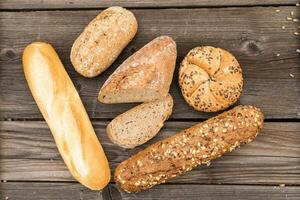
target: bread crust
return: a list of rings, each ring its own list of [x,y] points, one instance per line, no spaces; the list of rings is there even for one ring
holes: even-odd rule
[[[103,188],[109,183],[110,177],[110,169],[107,159],[100,143],[95,133],[86,111],[74,86],[59,58],[52,46],[48,44],[40,42],[35,42],[26,47],[23,54],[23,66],[25,77],[28,83],[29,87],[36,102],[51,131],[59,151],[64,161],[74,178],[87,187],[93,190],[99,190]]]
[[[116,59],[122,51],[134,37],[137,31],[138,25],[137,21],[133,13],[126,9],[121,7],[111,7],[101,12],[97,17],[93,19],[75,41],[72,47],[70,58],[75,70],[80,74],[86,77],[94,77],[98,75],[108,68]]]
[[[206,164],[228,152],[229,152],[243,144],[250,142],[254,139],[263,127],[264,115],[258,108],[251,106],[238,106],[204,122],[197,124],[170,137],[160,141],[150,146],[124,161],[116,168],[114,178],[117,184],[123,189],[128,192],[138,192],[152,187],[155,185],[163,183],[168,180],[193,169],[197,166],[202,164]]]
[[[98,100],[103,103],[117,103],[140,102],[146,102],[155,100],[167,96],[173,78],[173,74],[176,62],[176,58],[177,54],[175,41],[171,38],[167,36],[160,36],[151,41],[138,51],[124,61],[106,81],[100,90]],[[108,99],[107,96],[108,93],[124,91],[128,91],[131,90],[140,90],[137,95],[143,93],[143,91],[152,90],[157,92],[147,98],[144,96],[137,97],[130,100],[126,99],[118,100]]]
[[[214,112],[225,109],[236,102],[240,96],[242,91],[243,83],[242,70],[238,62],[232,54],[222,49],[209,46],[205,46],[201,47],[196,47],[189,52],[180,65],[179,74],[179,86],[186,102],[196,110],[207,112]]]
[[[168,96],[154,101],[143,103],[123,113],[115,118],[108,124],[107,129],[107,134],[111,141],[116,144],[124,148],[133,148],[143,144],[149,140],[157,135],[159,131],[163,126],[165,121],[168,119],[172,112],[173,108],[173,100],[170,94]]]

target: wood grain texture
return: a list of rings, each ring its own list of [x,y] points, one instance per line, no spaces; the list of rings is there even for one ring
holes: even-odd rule
[[[91,191],[76,183],[47,183],[17,182],[0,183],[0,198],[3,199],[7,198],[14,200],[25,200],[29,199],[34,200],[50,200],[54,199],[75,200],[73,199],[88,200],[94,199],[97,200],[133,200],[137,199],[150,200],[157,200],[155,199],[166,200],[172,199],[181,200],[181,199],[198,200],[200,196],[202,200],[223,200],[225,199],[238,200],[242,199],[247,200],[255,200],[259,199],[270,200],[279,200],[286,199],[295,200],[300,198],[300,187],[291,186],[287,187],[271,186],[258,186],[228,185],[191,185],[187,184],[183,185],[161,185],[146,191],[136,194],[130,194],[126,193],[113,184],[109,184],[109,191],[107,188],[100,192]]]
[[[300,123],[283,123],[272,122],[266,123],[262,133],[253,142],[234,151],[213,162],[209,167],[205,166],[201,166],[186,174],[170,181],[172,183],[235,184],[300,184],[300,136],[299,132],[300,128]],[[45,122],[18,121],[16,122],[0,122],[1,131],[0,132],[0,152],[1,156],[0,163],[0,180],[4,180],[59,181],[74,181],[60,157],[50,132]],[[105,129],[108,122],[94,122],[95,131],[102,144],[110,162],[112,169],[119,163],[152,143],[172,135],[181,130],[189,127],[197,122],[167,122],[166,125],[158,135],[152,140],[140,147],[130,150],[125,150],[111,143],[105,133]]]
[[[146,191],[136,194],[129,194],[119,189],[116,185],[110,184],[110,191],[112,199],[133,200],[143,199],[144,200],[168,200],[172,199],[181,200],[200,200],[222,200],[226,199],[235,200],[256,200],[260,199],[267,200],[280,200],[284,199],[295,200],[300,198],[300,187],[257,186],[230,185],[191,185],[187,184],[183,185],[162,185],[158,186]]]
[[[219,185],[190,185],[162,185],[140,193],[136,194],[129,194],[124,192],[119,189],[114,185],[110,185],[110,189],[112,197],[112,199],[133,200],[136,199],[150,200],[157,199],[163,200],[174,199],[178,200],[180,199],[199,200],[201,197],[201,200],[223,200],[225,199],[238,200],[242,199],[247,200],[255,200],[259,199],[270,200],[293,199],[297,199],[300,197],[299,193],[300,187],[284,187],[262,186],[242,186],[236,185],[232,186],[228,185],[223,186]]]
[[[211,6],[215,7],[224,6],[251,6],[274,5],[290,5],[298,3],[296,0],[241,0],[228,0],[224,1],[214,0],[163,0],[159,1],[153,0],[146,0],[142,1],[136,0],[103,0],[99,1],[89,0],[84,1],[78,0],[63,0],[65,1],[57,0],[49,0],[45,1],[37,0],[1,0],[0,5],[0,9],[56,9],[89,8],[103,8],[112,6],[135,7],[133,8],[144,7],[152,8],[169,7],[202,7]]]
[[[48,200],[57,199],[72,200],[76,199],[85,200],[92,200],[90,199],[99,200],[135,200],[139,199],[148,200],[167,200],[171,199],[182,200],[186,199],[193,200],[198,200],[200,196],[202,200],[223,200],[225,199],[238,200],[242,199],[247,200],[255,200],[259,199],[270,200],[279,200],[286,199],[295,200],[300,198],[300,187],[292,186],[287,187],[271,186],[258,186],[228,185],[191,185],[187,184],[183,185],[171,185],[167,184],[158,186],[149,190],[136,194],[130,194],[126,193],[113,184],[111,184],[101,192],[90,191],[77,183],[47,183],[17,182],[7,182],[5,183],[0,183],[0,198],[3,199],[7,198],[14,200],[25,200],[29,199],[34,200]]]
[[[238,104],[253,104],[263,109],[267,118],[277,118],[281,119],[300,118],[300,90],[299,84],[300,76],[300,59],[296,50],[299,46],[299,38],[292,34],[298,26],[294,23],[286,21],[286,16],[297,7],[259,7],[250,8],[179,9],[133,10],[139,22],[138,34],[109,70],[93,80],[82,77],[76,73],[69,60],[70,49],[74,40],[89,21],[97,15],[99,11],[49,11],[27,12],[0,12],[0,19],[1,28],[0,37],[0,118],[41,118],[40,113],[29,91],[21,66],[21,55],[25,46],[31,42],[37,40],[47,41],[54,45],[79,92],[91,118],[112,118],[132,107],[133,104],[106,105],[96,102],[99,89],[109,75],[115,70],[118,65],[134,52],[157,36],[162,35],[169,35],[176,40],[178,48],[178,58],[171,90],[175,103],[175,109],[171,118],[181,119],[186,118],[203,119],[214,115],[195,111],[184,101],[177,84],[178,64],[190,49],[199,45],[209,45],[218,46],[228,50],[234,54],[240,62],[243,69],[245,84],[244,90]],[[275,9],[281,9],[281,13],[276,13]],[[282,24],[286,26],[285,30],[281,29]],[[280,52],[280,57],[275,55]],[[288,74],[294,74],[293,78]]]
[[[0,185],[0,199],[3,200],[7,199],[10,200],[55,200],[59,199],[68,200],[110,200],[110,195],[107,187],[101,191],[92,191],[86,188],[78,183],[48,183],[38,182],[34,183],[30,182],[13,182],[11,183],[7,182],[3,183],[3,181]]]

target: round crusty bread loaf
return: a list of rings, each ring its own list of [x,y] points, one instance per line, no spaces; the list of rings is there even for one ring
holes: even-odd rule
[[[222,49],[209,46],[204,46],[202,47],[196,47],[189,52],[180,65],[179,74],[179,84],[183,95],[188,104],[198,111],[213,112],[226,109],[237,101],[242,91],[243,83],[242,70],[238,62],[232,54]]]

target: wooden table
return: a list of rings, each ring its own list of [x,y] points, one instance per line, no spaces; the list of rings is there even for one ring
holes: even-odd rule
[[[300,71],[299,36],[295,35],[300,24],[287,19],[293,10],[293,18],[299,19],[299,7],[295,6],[297,0],[159,0],[105,0],[99,1],[87,0],[83,1],[77,0],[1,0],[0,5],[0,142],[0,199],[71,199],[182,199],[221,200],[258,199],[300,199]],[[117,164],[152,143],[215,115],[195,111],[185,103],[177,85],[178,64],[192,47],[203,45],[211,45],[224,48],[232,52],[240,62],[243,69],[245,84],[244,90],[238,104],[249,104],[259,106],[264,112],[266,117],[265,128],[255,141],[216,160],[209,166],[202,166],[167,183],[138,194],[127,194],[117,187],[113,180],[102,192],[93,192],[80,185],[71,177],[56,148],[53,138],[30,93],[22,71],[21,56],[24,47],[31,42],[38,40],[46,41],[54,45],[80,94],[100,140],[103,145],[113,171]],[[124,150],[111,143],[105,134],[105,127],[112,118],[134,106],[133,104],[105,105],[98,103],[96,98],[100,87],[117,66],[129,56],[155,37],[167,34],[176,40],[178,47],[177,66],[171,90],[175,103],[174,112],[159,135],[145,145],[132,150]],[[69,59],[70,49],[74,40],[92,18],[93,19],[102,9],[113,5],[121,5],[133,11],[139,22],[138,34],[112,66],[97,78],[89,79],[81,77],[74,71]]]

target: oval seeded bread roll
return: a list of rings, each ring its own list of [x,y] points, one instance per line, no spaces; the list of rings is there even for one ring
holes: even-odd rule
[[[170,94],[168,96],[157,100],[141,104],[114,118],[107,126],[107,133],[112,142],[124,148],[133,148],[142,144],[143,144],[155,136],[164,125],[164,121],[168,119],[172,112],[173,106],[173,100]]]
[[[153,40],[146,45],[123,62],[106,81],[99,92],[98,100],[103,103],[118,103],[141,102],[146,102],[155,100],[167,96],[173,76],[176,60],[177,53],[176,50],[176,42],[171,38],[164,35]]]
[[[136,34],[138,25],[135,17],[133,13],[121,7],[110,7],[99,14],[96,18],[92,20],[80,35],[75,41],[72,47],[70,56],[72,64],[77,72],[86,77],[94,77],[98,75],[111,65]]]
[[[237,101],[242,91],[243,83],[242,70],[238,62],[232,54],[222,49],[209,46],[205,46],[201,47],[196,47],[189,52],[180,65],[179,74],[179,84],[184,98],[190,106],[199,111],[210,112],[214,112],[225,109]]]
[[[121,188],[128,192],[138,192],[152,187],[155,185],[163,183],[168,180],[193,169],[197,166],[203,164],[207,164],[212,160],[217,158],[243,144],[250,142],[255,138],[262,128],[264,119],[263,114],[258,108],[251,106],[238,106],[233,109],[201,123],[197,124],[190,128],[182,131],[170,137],[151,145],[142,151],[123,162],[115,169],[115,181]]]

